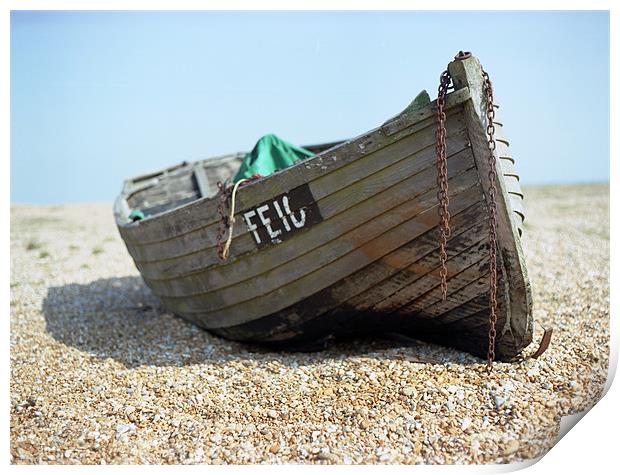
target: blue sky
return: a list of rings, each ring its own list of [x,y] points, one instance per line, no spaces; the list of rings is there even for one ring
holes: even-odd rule
[[[404,108],[422,88],[435,98],[439,74],[459,49],[470,50],[479,58],[493,80],[501,117],[524,184],[609,181],[609,16],[605,12],[45,12],[11,12],[11,201],[34,203],[113,201],[124,178],[184,161],[250,149],[261,135],[272,132],[295,144],[311,144],[353,137],[375,127]]]

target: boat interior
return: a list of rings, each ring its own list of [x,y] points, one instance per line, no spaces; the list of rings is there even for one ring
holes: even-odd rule
[[[123,193],[127,203],[126,218],[133,211],[140,211],[144,218],[156,215],[206,197],[211,197],[217,194],[219,190],[216,183],[228,181],[234,176],[247,153],[241,152],[192,162],[184,162],[160,171],[135,177],[127,181]],[[302,147],[317,154],[345,142],[339,141]]]

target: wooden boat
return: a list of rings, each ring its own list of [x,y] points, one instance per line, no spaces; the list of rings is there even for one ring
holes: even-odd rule
[[[170,311],[225,338],[296,348],[336,336],[369,332],[395,332],[447,345],[481,356],[487,355],[489,324],[489,246],[488,242],[489,148],[486,140],[481,65],[474,56],[452,61],[448,68],[455,89],[445,97],[445,121],[451,235],[447,243],[447,298],[442,298],[439,263],[435,102],[415,112],[406,110],[377,128],[350,140],[307,147],[317,155],[240,188],[236,199],[236,219],[229,260],[221,261],[217,252],[219,194],[216,184],[234,175],[245,153],[238,153],[180,165],[127,180],[115,204],[116,222],[128,249],[146,283]],[[500,120],[496,120],[497,224],[497,317],[496,359],[511,359],[530,343],[532,336],[531,295],[520,239],[523,219],[522,194],[507,140],[502,137]],[[141,210],[145,219],[131,220],[131,210]]]

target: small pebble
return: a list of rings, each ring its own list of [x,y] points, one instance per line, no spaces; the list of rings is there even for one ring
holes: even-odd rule
[[[415,387],[411,386],[408,386],[403,389],[402,393],[406,396],[410,397],[416,394],[416,392]]]
[[[118,424],[116,427],[116,433],[119,435],[126,433],[130,431],[135,430],[136,426],[132,423],[128,423],[130,424]]]
[[[471,425],[472,421],[469,417],[465,417],[462,421],[461,428],[463,431],[467,429]]]
[[[505,404],[506,400],[504,397],[499,396],[495,395],[494,398],[495,407],[498,409],[499,409]]]
[[[317,456],[317,459],[327,461],[331,463],[337,464],[339,462],[339,458],[336,455],[326,451],[320,451]]]
[[[520,446],[519,442],[518,441],[513,439],[507,442],[504,448],[503,453],[504,456],[508,456],[513,454],[517,452],[519,450]]]

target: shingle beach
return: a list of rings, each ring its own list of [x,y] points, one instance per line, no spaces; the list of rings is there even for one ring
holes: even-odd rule
[[[326,351],[311,353],[281,353],[223,340],[165,311],[144,284],[115,228],[110,203],[45,206],[15,205],[11,206],[10,399],[10,440],[12,464],[216,463],[363,463],[506,463],[541,456],[555,444],[561,416],[589,409],[600,397],[607,377],[609,349],[609,185],[525,187],[526,222],[523,243],[533,291],[535,322],[555,328],[550,349],[539,358],[495,365],[491,375],[485,372],[485,362],[468,354],[414,340],[383,338],[332,343]],[[523,354],[533,354],[542,334],[542,326],[536,325],[533,343]]]

